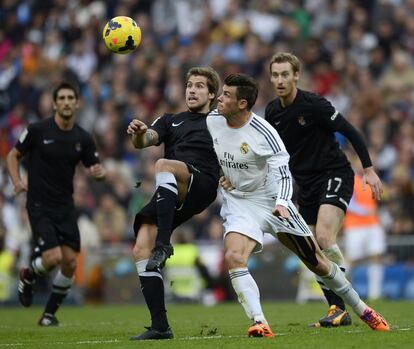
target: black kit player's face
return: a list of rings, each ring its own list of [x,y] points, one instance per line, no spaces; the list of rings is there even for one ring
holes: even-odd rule
[[[54,103],[55,112],[64,120],[69,120],[73,118],[78,105],[78,101],[73,90],[69,89],[59,89],[56,100]]]
[[[299,74],[293,72],[292,66],[287,62],[282,63],[273,63],[271,67],[271,75],[270,79],[273,86],[278,97],[283,98],[288,97],[293,94],[296,89],[297,82],[299,78]]]
[[[186,89],[186,104],[189,110],[193,112],[208,113],[210,109],[210,103],[214,98],[214,94],[209,92],[208,87],[207,81],[207,77],[203,76],[193,75],[188,78]]]

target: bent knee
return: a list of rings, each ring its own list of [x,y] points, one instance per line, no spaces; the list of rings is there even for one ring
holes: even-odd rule
[[[160,159],[158,159],[155,164],[155,170],[158,172],[163,172],[165,171],[170,172],[172,171],[172,167],[170,161],[170,160],[162,158]]]
[[[151,251],[152,249],[147,246],[144,246],[140,244],[136,243],[134,247],[133,248],[132,253],[135,261],[139,261],[142,260],[147,259],[150,257]]]
[[[322,250],[331,246],[336,242],[335,234],[327,230],[323,230],[321,231],[317,231],[316,236],[316,237],[318,244]]]
[[[50,270],[57,266],[61,264],[63,257],[62,258],[62,254],[60,251],[56,251],[52,253],[46,253],[42,256],[42,260],[43,264],[47,270]]]
[[[225,252],[224,259],[226,264],[229,270],[230,269],[240,267],[245,267],[247,262],[239,251],[232,250],[228,250],[226,251]]]

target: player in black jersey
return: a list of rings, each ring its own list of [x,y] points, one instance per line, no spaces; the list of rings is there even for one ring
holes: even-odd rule
[[[7,157],[7,166],[16,194],[27,191],[27,209],[36,247],[34,257],[29,267],[20,270],[20,279],[18,289],[19,300],[23,306],[27,307],[31,305],[33,296],[33,286],[37,278],[59,267],[58,271],[53,282],[52,291],[43,314],[38,323],[41,326],[55,326],[59,324],[55,314],[71,288],[76,267],[76,258],[80,251],[80,237],[73,199],[73,180],[76,166],[81,161],[95,179],[100,180],[105,178],[105,170],[100,162],[94,141],[91,135],[75,123],[75,113],[78,106],[78,92],[74,86],[66,82],[62,82],[53,92],[53,104],[55,112],[53,117],[32,124],[23,132],[14,148],[10,151]],[[27,185],[20,175],[20,162],[23,157],[27,157]]]
[[[151,200],[135,217],[134,227],[136,241],[133,253],[144,297],[151,314],[151,325],[148,330],[139,335],[130,338],[134,340],[159,339],[174,338],[169,326],[166,314],[163,279],[160,270],[173,251],[170,240],[173,229],[208,207],[216,198],[219,174],[219,166],[213,147],[212,140],[206,125],[206,116],[212,108],[217,97],[220,80],[218,74],[210,67],[196,67],[189,70],[186,81],[186,104],[189,110],[175,115],[166,114],[155,120],[150,127],[138,119],[132,120],[128,127],[127,132],[136,148],[143,148],[164,143],[164,158],[157,160],[155,167],[156,190]]]
[[[297,88],[300,71],[300,63],[297,57],[289,53],[278,53],[273,56],[270,62],[270,69],[271,81],[276,92],[277,98],[269,103],[265,112],[265,118],[279,133],[290,155],[290,169],[295,180],[299,187],[298,201],[299,211],[315,235],[319,244],[325,255],[343,269],[344,261],[342,254],[336,242],[336,237],[342,225],[347,207],[353,193],[354,174],[344,153],[335,139],[334,133],[338,132],[345,136],[353,146],[361,161],[364,168],[364,182],[371,186],[374,199],[381,200],[382,184],[373,168],[367,148],[361,134],[324,98],[315,94]],[[320,279],[318,279],[330,307],[327,315],[314,325],[319,326],[332,326],[347,325],[351,323],[351,319],[345,308],[343,300],[324,286]]]

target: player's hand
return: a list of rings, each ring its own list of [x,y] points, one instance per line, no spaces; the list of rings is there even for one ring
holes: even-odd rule
[[[137,119],[133,119],[129,124],[127,130],[127,134],[131,135],[138,134],[142,134],[146,133],[147,129],[148,129],[147,125],[143,122]]]
[[[17,195],[23,192],[27,192],[28,188],[26,183],[21,180],[18,180],[14,185],[14,191],[15,195]]]
[[[221,176],[219,180],[219,184],[223,187],[223,189],[227,191],[231,191],[231,190],[235,189],[232,185],[232,184],[225,176]]]
[[[290,220],[290,215],[288,211],[287,207],[280,205],[276,205],[272,210],[272,214],[278,217],[284,218],[288,220],[289,218]]]
[[[104,167],[99,163],[96,164],[89,167],[89,171],[91,175],[92,176],[96,179],[98,180],[102,180],[104,179],[106,175],[106,171]]]
[[[372,198],[377,200],[380,201],[383,193],[383,186],[381,181],[372,166],[371,167],[365,168],[364,167],[362,181],[363,179],[363,190],[367,189],[366,188],[366,184],[367,184],[371,187],[372,193]]]

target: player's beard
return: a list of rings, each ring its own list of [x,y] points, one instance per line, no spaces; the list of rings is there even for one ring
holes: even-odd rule
[[[204,112],[204,110],[207,104],[202,104],[204,105],[200,105],[194,106],[192,107],[188,106],[189,111],[195,113],[200,113]]]
[[[73,120],[74,112],[71,108],[70,111],[70,113],[68,109],[65,110],[63,108],[62,110],[58,110],[57,113],[61,119],[63,119],[65,121],[70,121],[72,118]]]

